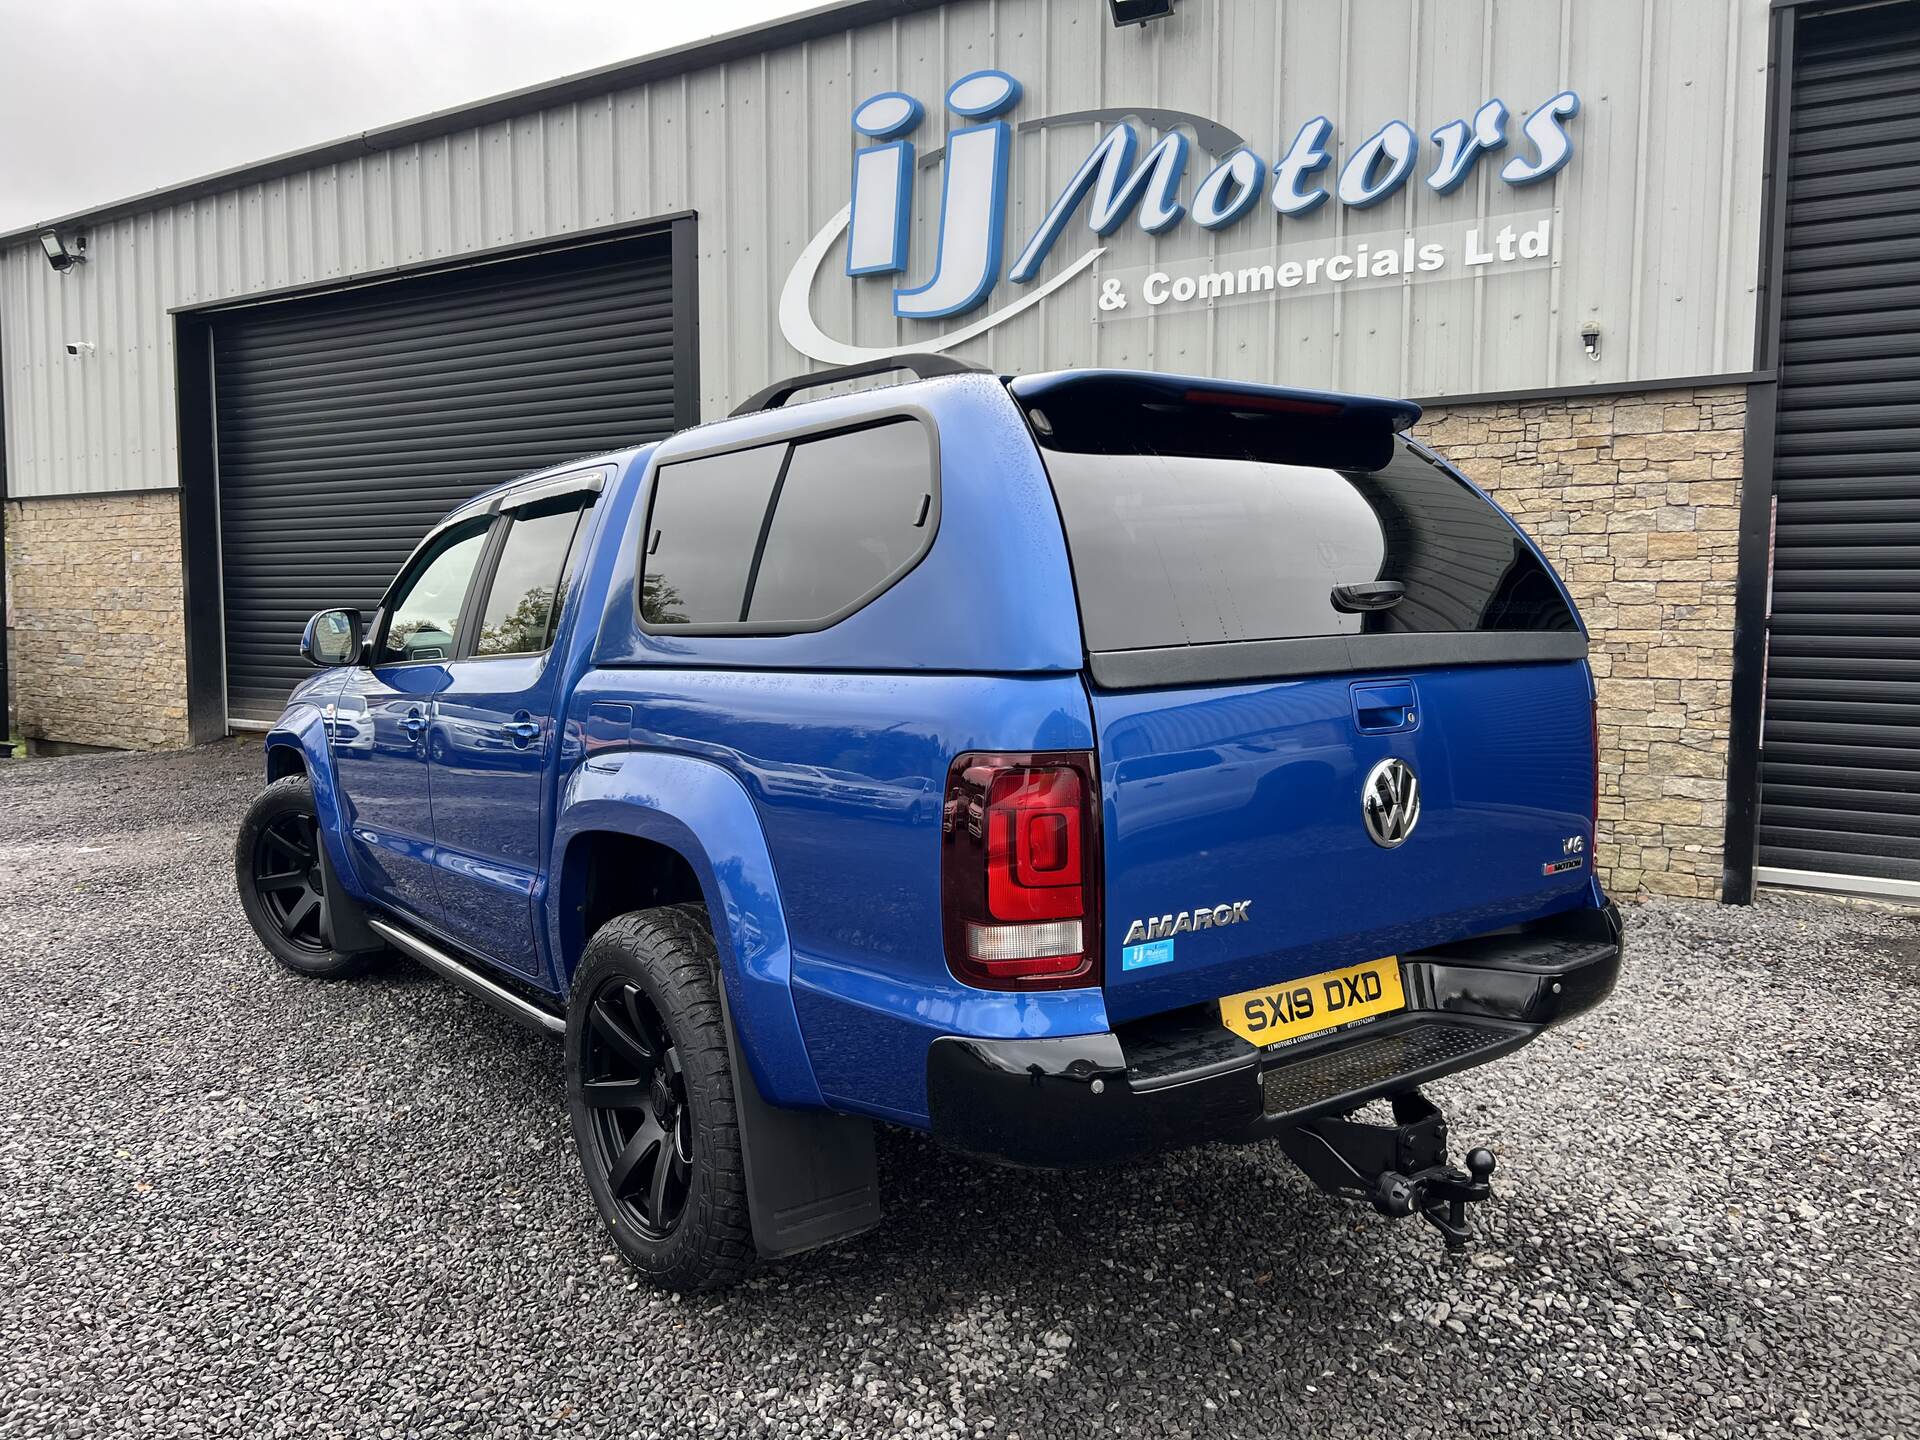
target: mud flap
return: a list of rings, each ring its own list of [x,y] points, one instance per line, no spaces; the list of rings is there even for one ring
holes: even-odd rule
[[[722,997],[753,1234],[758,1254],[773,1260],[844,1240],[876,1226],[881,1218],[873,1121],[816,1110],[798,1110],[773,1106],[763,1099],[741,1049],[722,987]]]
[[[388,949],[387,942],[369,926],[363,907],[345,892],[331,861],[327,845],[322,838],[318,846],[327,905],[328,939],[335,957],[340,959]]]

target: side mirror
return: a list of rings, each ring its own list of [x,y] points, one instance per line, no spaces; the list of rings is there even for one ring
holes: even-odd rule
[[[301,653],[309,663],[322,668],[351,664],[359,658],[362,647],[362,622],[360,611],[349,609],[335,609],[321,612],[312,617],[306,625],[301,645]]]

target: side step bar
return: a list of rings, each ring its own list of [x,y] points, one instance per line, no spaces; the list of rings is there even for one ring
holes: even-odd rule
[[[447,954],[432,944],[377,917],[369,916],[366,923],[387,941],[461,989],[535,1030],[552,1035],[563,1035],[567,1026],[564,1018],[543,1009]]]

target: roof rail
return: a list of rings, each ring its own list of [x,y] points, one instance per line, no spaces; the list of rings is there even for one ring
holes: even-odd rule
[[[757,392],[729,413],[731,418],[783,406],[794,394],[806,389],[897,371],[906,371],[921,379],[972,373],[990,373],[985,366],[935,353],[910,353],[857,364],[814,371],[782,380]]]

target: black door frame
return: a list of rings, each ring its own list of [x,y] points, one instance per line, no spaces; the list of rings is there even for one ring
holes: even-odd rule
[[[667,237],[673,301],[674,430],[699,423],[700,374],[696,212],[680,211],[642,221],[601,227],[467,253],[453,260],[435,260],[359,274],[353,277],[261,292],[210,305],[174,307],[175,389],[178,432],[189,733],[192,744],[206,743],[231,733],[226,691],[213,330],[216,316],[238,309],[375,286],[496,263],[657,235]]]
[[[1721,898],[1725,904],[1751,904],[1758,850],[1761,758],[1772,568],[1778,348],[1780,325],[1795,28],[1799,0],[1776,1],[1769,20],[1768,98],[1762,188],[1762,233],[1758,265],[1754,370],[1769,377],[1748,385],[1740,497]]]

